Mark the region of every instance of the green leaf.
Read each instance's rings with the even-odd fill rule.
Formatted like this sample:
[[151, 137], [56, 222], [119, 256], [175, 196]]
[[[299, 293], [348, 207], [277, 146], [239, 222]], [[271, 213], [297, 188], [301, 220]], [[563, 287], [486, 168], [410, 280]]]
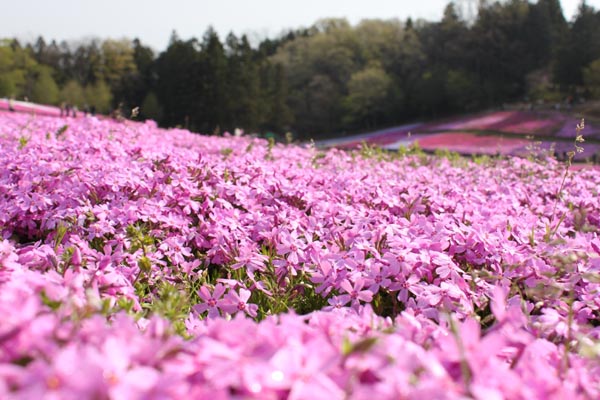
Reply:
[[61, 306], [62, 302], [50, 299], [44, 291], [43, 290], [40, 294], [41, 298], [43, 304], [49, 307], [54, 311], [58, 309]]
[[345, 338], [342, 344], [342, 353], [345, 357], [355, 353], [364, 353], [370, 350], [377, 342], [378, 338], [373, 337], [369, 337], [360, 340], [355, 343], [351, 343], [349, 339]]

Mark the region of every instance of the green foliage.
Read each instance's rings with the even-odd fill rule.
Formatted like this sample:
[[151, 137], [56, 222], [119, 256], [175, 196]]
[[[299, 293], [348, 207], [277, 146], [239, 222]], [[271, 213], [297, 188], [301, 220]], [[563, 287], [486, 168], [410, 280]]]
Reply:
[[387, 74], [380, 66], [374, 65], [352, 74], [348, 83], [348, 95], [344, 103], [350, 112], [348, 117], [353, 121], [366, 121], [367, 127], [376, 126], [378, 117], [386, 112], [388, 96], [392, 82], [391, 78]]
[[56, 301], [49, 298], [47, 294], [43, 291], [40, 294], [41, 300], [43, 304], [47, 306], [54, 311], [58, 309], [63, 304], [59, 301]]
[[425, 154], [419, 145], [418, 141], [415, 141], [408, 146], [409, 147], [400, 145], [397, 151], [397, 154], [399, 158], [403, 158], [407, 156], [414, 156], [423, 157], [427, 156]]
[[532, 101], [553, 104], [559, 103], [563, 100], [564, 96], [556, 85], [552, 81], [552, 75], [548, 66], [531, 72], [526, 76], [527, 94], [528, 98]]
[[146, 250], [149, 246], [153, 246], [155, 243], [155, 239], [149, 232], [149, 227], [142, 223], [133, 225], [129, 225], [126, 230], [128, 238], [131, 240], [131, 245], [129, 251], [133, 253], [141, 249], [146, 256]]
[[19, 149], [23, 149], [28, 143], [29, 141], [29, 137], [25, 136], [20, 136], [19, 139], [19, 143], [18, 147]]
[[71, 80], [65, 85], [61, 91], [61, 99], [66, 102], [74, 106], [82, 107], [86, 102], [86, 98], [83, 87], [75, 80]]
[[[6, 72], [0, 73], [0, 97], [18, 97], [19, 93], [21, 92], [20, 87], [23, 83], [24, 79], [22, 71], [10, 71]], [[2, 58], [1, 54], [0, 58]]]
[[376, 145], [370, 145], [366, 142], [363, 141], [360, 146], [358, 152], [362, 158], [367, 159], [374, 159], [378, 161], [390, 160], [394, 156], [390, 153], [389, 153], [380, 147]]
[[434, 151], [434, 155], [439, 158], [448, 160], [452, 166], [457, 167], [466, 167], [468, 164], [468, 159], [460, 155], [459, 153], [451, 151], [447, 149], [437, 149]]
[[600, 58], [592, 62], [586, 67], [583, 70], [583, 82], [585, 86], [589, 89], [592, 96], [596, 98], [600, 98]]
[[377, 343], [378, 339], [375, 337], [368, 337], [353, 343], [347, 338], [344, 338], [342, 345], [342, 354], [346, 357], [358, 353], [366, 353]]
[[69, 126], [67, 125], [63, 125], [62, 127], [58, 129], [55, 133], [55, 138], [59, 138], [65, 133]]
[[566, 214], [562, 214], [558, 219], [558, 221], [555, 221], [557, 206], [562, 199], [563, 192], [570, 168], [575, 154], [583, 152], [583, 148], [579, 144], [585, 142], [581, 133], [585, 127], [585, 123], [583, 119], [576, 127], [576, 137], [574, 143], [574, 150], [567, 152], [567, 159], [565, 165], [565, 170], [560, 184], [555, 196], [555, 200], [551, 216], [548, 223], [546, 223], [544, 237], [544, 242], [550, 242], [557, 233], [560, 226], [566, 218]]
[[111, 91], [109, 87], [104, 80], [99, 80], [85, 87], [84, 92], [85, 104], [91, 107], [95, 107], [97, 112], [102, 113], [107, 113], [111, 110], [112, 95]]
[[564, 88], [583, 84], [583, 68], [595, 60], [600, 58], [600, 13], [598, 13], [584, 2], [582, 2], [579, 7], [577, 15], [568, 32], [557, 50], [557, 55], [554, 70], [554, 80]]
[[234, 149], [228, 148], [224, 148], [220, 150], [221, 155], [222, 155], [224, 160], [225, 160], [232, 154], [233, 150]]
[[59, 88], [54, 78], [54, 69], [48, 65], [40, 64], [34, 57], [29, 48], [23, 48], [15, 42], [5, 41], [0, 41], [0, 96], [20, 98], [26, 98], [38, 102], [46, 104], [57, 104], [59, 100]]
[[469, 110], [477, 107], [477, 99], [476, 95], [477, 91], [475, 78], [466, 71], [459, 69], [448, 70], [446, 76], [445, 87], [446, 93], [450, 106], [455, 110]]
[[261, 125], [266, 129], [278, 132], [286, 131], [290, 129], [292, 123], [296, 117], [288, 104], [289, 97], [289, 84], [282, 65], [266, 62], [262, 67], [260, 73], [261, 77], [262, 97], [262, 107], [259, 107], [259, 112], [263, 113]]
[[275, 145], [275, 140], [273, 137], [269, 137], [268, 140], [267, 151], [265, 156], [265, 160], [270, 160], [270, 161], [274, 160], [274, 158], [272, 154], [272, 151]]
[[473, 155], [472, 158], [473, 162], [478, 165], [488, 165], [491, 163], [492, 159], [490, 156], [486, 155]]
[[141, 106], [140, 112], [142, 117], [147, 119], [151, 119], [156, 121], [160, 121], [163, 115], [163, 111], [161, 106], [155, 93], [150, 92], [145, 97]]
[[[119, 98], [128, 98], [127, 93], [130, 89], [129, 85], [131, 80], [135, 79], [138, 73], [137, 66], [135, 61], [133, 43], [125, 39], [120, 40], [106, 40], [101, 44], [101, 49], [103, 65], [103, 78], [111, 89], [111, 92]], [[127, 104], [128, 109], [136, 105]]]
[[59, 88], [52, 76], [52, 70], [46, 66], [39, 66], [36, 71], [35, 78], [30, 94], [31, 100], [42, 104], [58, 104], [60, 92]]
[[57, 251], [63, 240], [65, 236], [68, 231], [68, 225], [61, 223], [60, 222], [56, 229], [54, 240], [54, 250]]
[[172, 326], [176, 333], [183, 336], [187, 335], [184, 320], [188, 317], [190, 310], [190, 302], [185, 293], [175, 286], [164, 281], [153, 299], [142, 304], [143, 309], [148, 313], [159, 315], [167, 319], [172, 322]]

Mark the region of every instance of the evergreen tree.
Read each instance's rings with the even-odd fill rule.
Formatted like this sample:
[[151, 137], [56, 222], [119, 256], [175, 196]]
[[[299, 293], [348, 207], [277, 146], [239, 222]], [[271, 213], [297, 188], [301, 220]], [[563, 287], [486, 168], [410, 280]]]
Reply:
[[[136, 38], [133, 41], [133, 59], [137, 70], [137, 74], [131, 78], [135, 80], [132, 83], [132, 92], [129, 96], [130, 100], [133, 105], [141, 105], [149, 95], [150, 91], [154, 88], [156, 83], [155, 56], [153, 50], [149, 47], [143, 45], [140, 40]], [[155, 93], [152, 97], [156, 98]]]
[[50, 67], [46, 66], [40, 66], [36, 69], [34, 83], [33, 83], [29, 97], [32, 101], [43, 104], [50, 104], [57, 105], [59, 102], [60, 89], [52, 77], [52, 71]]
[[198, 94], [198, 102], [193, 117], [195, 124], [200, 131], [204, 133], [217, 133], [226, 128], [227, 106], [226, 98], [227, 82], [226, 83], [228, 62], [223, 46], [215, 30], [210, 26], [205, 33], [200, 47], [201, 49], [198, 61], [194, 71], [200, 78], [200, 91]]
[[587, 66], [596, 59], [600, 58], [600, 13], [595, 12], [593, 8], [582, 2], [571, 28], [560, 48], [557, 54], [557, 59], [555, 65], [555, 80], [564, 88], [583, 85], [583, 68]]
[[199, 60], [198, 44], [196, 40], [181, 41], [174, 32], [171, 37], [168, 49], [159, 55], [156, 64], [157, 77], [156, 92], [159, 104], [163, 106], [163, 118], [161, 122], [168, 126], [188, 126], [194, 130], [195, 126], [190, 126], [190, 118], [197, 113], [199, 97], [205, 95], [201, 89], [200, 77], [196, 70]]
[[232, 129], [238, 127], [242, 127], [248, 130], [256, 130], [261, 123], [263, 118], [259, 109], [260, 95], [259, 63], [257, 60], [257, 56], [251, 47], [245, 34], [241, 39], [236, 38], [234, 34], [230, 34], [226, 40], [228, 55], [228, 61], [226, 81], [227, 87], [226, 93], [227, 128]]

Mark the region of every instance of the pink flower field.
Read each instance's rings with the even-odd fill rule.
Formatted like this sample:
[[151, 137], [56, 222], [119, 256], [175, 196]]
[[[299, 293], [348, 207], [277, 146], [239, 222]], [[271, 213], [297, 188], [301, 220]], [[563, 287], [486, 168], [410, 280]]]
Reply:
[[426, 125], [419, 123], [411, 124], [393, 127], [394, 128], [384, 129], [366, 134], [343, 137], [319, 141], [319, 147], [335, 147], [339, 149], [355, 149], [360, 147], [363, 142], [367, 142], [370, 144], [381, 146], [392, 145], [400, 140], [405, 142], [412, 143], [413, 138], [411, 138], [412, 132], [416, 129], [421, 129]]
[[0, 399], [598, 399], [600, 395], [600, 170], [573, 171], [552, 159], [535, 163], [520, 158], [460, 163], [434, 156], [341, 151], [275, 144], [247, 137], [207, 137], [180, 130], [162, 130], [153, 123], [119, 122], [91, 117], [72, 119], [0, 111]]
[[[571, 118], [567, 118], [566, 114], [558, 112], [510, 111], [500, 111], [498, 112], [490, 112], [457, 118], [449, 122], [438, 125], [434, 125], [430, 130], [447, 130], [451, 131], [470, 130], [477, 130], [503, 132], [519, 135], [524, 135], [553, 136], [564, 126], [568, 126], [572, 134], [574, 126], [581, 121]], [[565, 125], [568, 121], [569, 125]]]
[[[543, 148], [548, 149], [553, 146], [563, 152], [565, 148], [573, 149], [572, 141], [564, 142], [568, 138], [576, 139], [576, 127], [582, 120], [568, 114], [555, 111], [494, 111], [451, 118], [444, 121], [436, 121], [399, 126], [359, 135], [336, 138], [317, 142], [320, 147], [335, 147], [339, 149], [358, 149], [364, 143], [373, 146], [378, 146], [387, 150], [397, 150], [401, 147], [408, 147], [417, 142], [425, 151], [448, 150], [467, 155], [496, 154], [525, 156], [531, 153], [531, 147], [537, 146], [536, 142], [541, 141]], [[584, 149], [586, 154], [577, 154], [574, 160], [583, 161], [591, 159], [597, 152], [600, 136], [597, 120], [585, 122], [584, 136], [589, 142]]]
[[470, 116], [466, 118], [460, 118], [441, 125], [437, 128], [441, 130], [465, 130], [472, 129], [483, 130], [492, 129], [499, 125], [504, 124], [508, 121], [513, 120], [519, 113], [512, 111], [500, 111], [498, 112], [486, 113], [479, 115]]
[[0, 99], [0, 111], [10, 111], [11, 109], [16, 112], [33, 113], [38, 115], [49, 116], [60, 116], [60, 109], [57, 107], [46, 105], [38, 104], [22, 101], [11, 100], [5, 99]]
[[525, 148], [531, 141], [515, 138], [508, 138], [493, 136], [481, 136], [466, 132], [451, 132], [442, 133], [427, 135], [418, 139], [419, 146], [425, 150], [433, 151], [439, 149], [444, 149], [462, 154], [486, 154], [491, 155], [500, 154], [504, 155], [509, 154], [518, 149]]

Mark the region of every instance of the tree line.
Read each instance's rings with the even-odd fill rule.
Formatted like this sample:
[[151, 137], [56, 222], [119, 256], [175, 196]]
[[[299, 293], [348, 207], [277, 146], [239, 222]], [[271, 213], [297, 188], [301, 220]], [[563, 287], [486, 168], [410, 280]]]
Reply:
[[298, 29], [251, 45], [247, 37], [230, 34], [223, 39], [210, 27], [201, 38], [182, 39], [173, 32], [166, 50], [157, 54], [139, 40], [90, 40], [81, 43], [47, 42], [40, 36], [35, 43], [21, 44], [15, 39], [0, 40], [0, 97], [26, 98], [37, 102], [56, 105], [66, 102], [79, 107], [92, 107], [103, 113], [140, 107], [140, 118], [153, 118], [164, 126], [182, 126], [201, 133], [219, 133], [239, 127], [251, 132], [291, 132], [300, 139], [353, 132], [492, 107], [508, 102], [521, 101], [555, 103], [564, 99], [600, 97], [600, 12], [582, 2], [572, 22], [565, 21], [559, 0], [538, 0], [535, 4], [525, 0], [491, 1], [479, 0], [477, 16], [466, 16], [460, 2], [447, 4], [441, 21], [364, 20], [353, 27], [346, 19], [324, 19], [305, 29]]

